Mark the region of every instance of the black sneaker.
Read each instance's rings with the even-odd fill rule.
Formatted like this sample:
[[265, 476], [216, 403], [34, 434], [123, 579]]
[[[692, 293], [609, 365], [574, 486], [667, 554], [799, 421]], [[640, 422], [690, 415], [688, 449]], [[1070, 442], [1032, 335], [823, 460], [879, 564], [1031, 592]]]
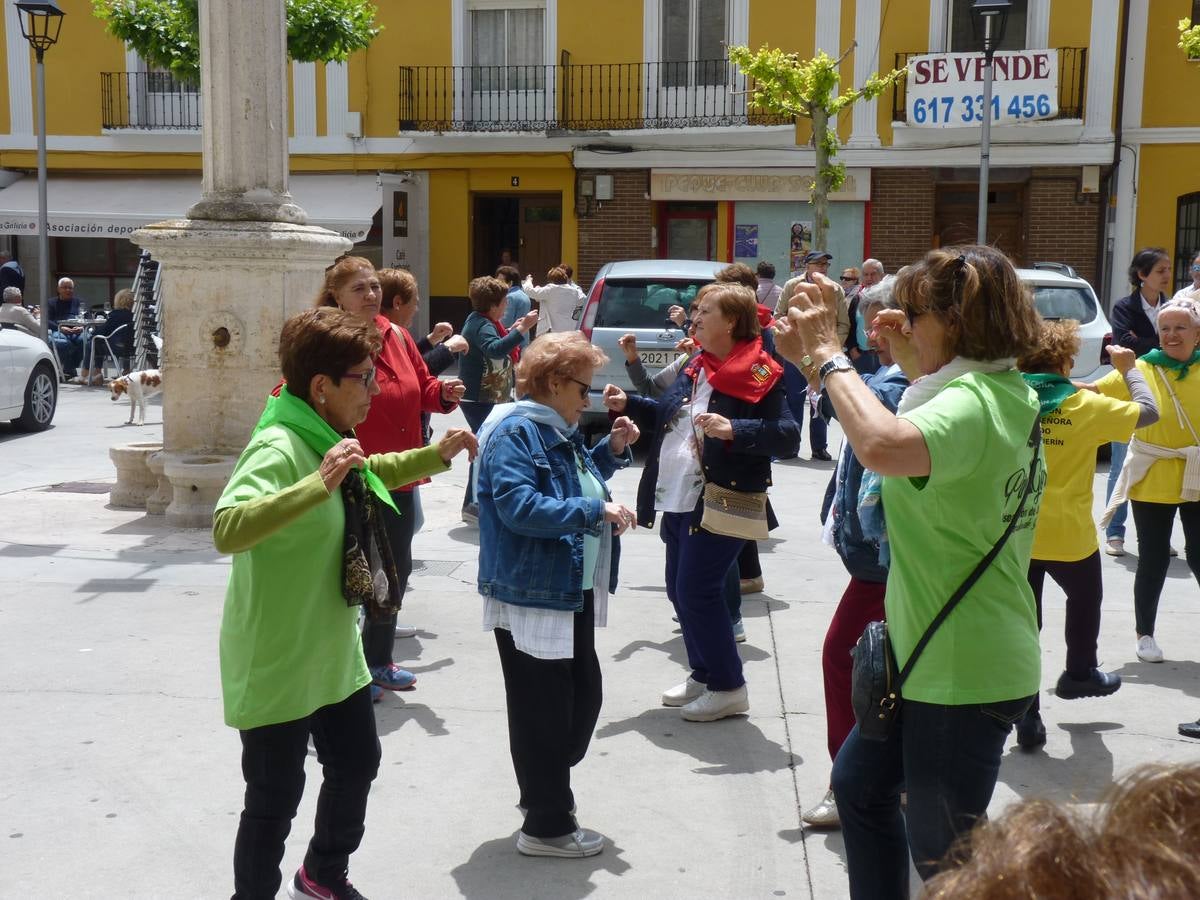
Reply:
[[1063, 699], [1077, 699], [1081, 698], [1107, 696], [1116, 692], [1121, 686], [1120, 676], [1114, 673], [1105, 673], [1094, 667], [1085, 678], [1079, 679], [1072, 676], [1067, 672], [1062, 673], [1056, 684], [1056, 695]]
[[321, 885], [312, 880], [306, 872], [305, 868], [301, 866], [288, 886], [288, 897], [294, 900], [304, 900], [304, 898], [315, 898], [315, 900], [367, 900], [347, 879], [347, 873], [343, 873], [333, 885]]
[[1034, 709], [1025, 714], [1017, 724], [1017, 743], [1023, 750], [1034, 750], [1046, 743], [1046, 730], [1039, 712]]
[[1178, 724], [1178, 731], [1180, 735], [1195, 739], [1200, 739], [1200, 721], [1184, 723]]
[[812, 460], [827, 461], [832, 461], [832, 457], [827, 450], [823, 449], [812, 451]]

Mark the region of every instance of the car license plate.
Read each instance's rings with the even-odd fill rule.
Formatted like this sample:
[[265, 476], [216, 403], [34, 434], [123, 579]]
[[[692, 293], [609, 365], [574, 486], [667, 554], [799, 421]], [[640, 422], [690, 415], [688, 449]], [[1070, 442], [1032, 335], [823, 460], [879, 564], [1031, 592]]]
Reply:
[[673, 350], [641, 350], [640, 354], [643, 366], [648, 369], [661, 369], [670, 365], [676, 358], [679, 354]]

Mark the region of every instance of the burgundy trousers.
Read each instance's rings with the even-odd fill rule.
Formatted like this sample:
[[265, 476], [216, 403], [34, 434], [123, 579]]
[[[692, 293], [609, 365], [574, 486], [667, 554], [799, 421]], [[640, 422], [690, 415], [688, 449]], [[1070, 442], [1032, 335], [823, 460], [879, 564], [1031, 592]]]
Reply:
[[828, 746], [832, 761], [855, 724], [851, 701], [852, 650], [869, 622], [883, 620], [886, 583], [875, 583], [852, 577], [837, 606], [826, 635], [822, 651]]

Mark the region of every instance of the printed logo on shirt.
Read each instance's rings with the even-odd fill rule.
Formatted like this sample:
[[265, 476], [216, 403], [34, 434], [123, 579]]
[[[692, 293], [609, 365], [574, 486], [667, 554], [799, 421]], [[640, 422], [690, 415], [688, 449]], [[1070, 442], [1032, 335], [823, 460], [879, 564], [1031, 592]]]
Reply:
[[760, 384], [764, 383], [771, 377], [771, 371], [766, 365], [759, 363], [751, 366], [751, 376]]

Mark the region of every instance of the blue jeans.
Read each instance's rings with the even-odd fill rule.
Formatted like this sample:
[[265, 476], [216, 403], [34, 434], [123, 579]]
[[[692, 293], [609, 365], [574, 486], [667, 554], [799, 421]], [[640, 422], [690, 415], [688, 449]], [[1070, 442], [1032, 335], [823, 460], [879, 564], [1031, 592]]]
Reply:
[[802, 430], [806, 408], [810, 414], [809, 438], [811, 451], [827, 451], [827, 423], [820, 416], [812, 414], [807, 395], [808, 383], [797, 367], [785, 360], [784, 368], [785, 394], [790, 411], [798, 426]]
[[[863, 740], [856, 724], [835, 758], [831, 781], [841, 821], [852, 900], [889, 900], [909, 897], [909, 855], [924, 880], [932, 876], [955, 839], [986, 813], [997, 779], [1004, 745], [1013, 724], [1021, 717], [1032, 701], [1031, 697], [979, 705], [947, 706], [905, 700], [895, 729], [886, 741]], [[900, 791], [907, 791], [907, 813], [901, 814]]]
[[[1125, 460], [1128, 447], [1128, 443], [1112, 442], [1110, 446], [1111, 450], [1111, 458], [1105, 496], [1106, 504], [1111, 497]], [[1124, 503], [1116, 510], [1106, 529], [1106, 539], [1119, 539], [1124, 540], [1126, 532], [1126, 521], [1130, 504]]]
[[666, 581], [667, 593], [679, 618], [692, 677], [714, 691], [734, 690], [744, 684], [741, 659], [733, 636], [730, 610], [727, 601], [726, 580], [744, 543], [742, 539], [719, 535], [691, 526], [696, 517], [693, 513], [662, 513], [661, 537], [666, 547]]
[[50, 341], [55, 345], [64, 371], [70, 373], [75, 371], [83, 358], [84, 352], [84, 339], [82, 334], [65, 334], [59, 331], [52, 331], [49, 335]]

